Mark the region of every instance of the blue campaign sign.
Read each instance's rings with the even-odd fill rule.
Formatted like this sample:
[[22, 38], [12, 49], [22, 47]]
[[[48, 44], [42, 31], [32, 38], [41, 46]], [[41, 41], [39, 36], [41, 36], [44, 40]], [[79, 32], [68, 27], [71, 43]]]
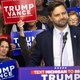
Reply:
[[[13, 56], [17, 56], [22, 54], [21, 53], [19, 42], [19, 32], [11, 32], [11, 37], [12, 43], [16, 44], [16, 50], [13, 51]], [[24, 31], [24, 33], [26, 37], [28, 47], [30, 47], [32, 42], [36, 36], [38, 34], [42, 32], [43, 31], [45, 31], [41, 29], [39, 30], [28, 31]]]
[[80, 16], [80, 6], [78, 7], [79, 6], [75, 7], [72, 7], [67, 9], [69, 13], [71, 11], [76, 11]]
[[14, 60], [8, 60], [10, 61], [5, 61], [1, 63], [0, 64], [0, 80], [18, 80], [18, 70], [16, 65], [16, 61]]
[[80, 80], [80, 67], [59, 67], [55, 66], [57, 67], [29, 67], [23, 68], [19, 68], [19, 80]]

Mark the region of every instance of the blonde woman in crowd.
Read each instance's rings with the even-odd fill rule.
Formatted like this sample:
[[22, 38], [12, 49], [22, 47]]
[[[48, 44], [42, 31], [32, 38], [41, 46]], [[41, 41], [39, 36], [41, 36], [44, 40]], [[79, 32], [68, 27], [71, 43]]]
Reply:
[[69, 21], [68, 19], [69, 25], [74, 26], [79, 26], [79, 17], [78, 13], [74, 11], [70, 11], [69, 14]]

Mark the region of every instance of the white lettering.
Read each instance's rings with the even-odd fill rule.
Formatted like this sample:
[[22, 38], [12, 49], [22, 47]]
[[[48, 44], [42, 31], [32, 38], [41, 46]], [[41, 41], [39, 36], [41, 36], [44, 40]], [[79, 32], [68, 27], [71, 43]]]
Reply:
[[75, 74], [74, 76], [74, 80], [76, 80], [80, 79], [80, 74]]
[[18, 44], [18, 38], [14, 38], [16, 44], [17, 42]]
[[49, 80], [55, 80], [55, 75], [49, 75]]
[[42, 75], [40, 76], [44, 79], [41, 80], [46, 80], [46, 77], [49, 75]]
[[65, 74], [65, 80], [70, 80], [68, 79], [73, 80], [72, 77], [73, 79], [73, 75], [71, 74], [67, 75], [69, 74]]
[[29, 4], [29, 9], [33, 8], [35, 6], [33, 4]]

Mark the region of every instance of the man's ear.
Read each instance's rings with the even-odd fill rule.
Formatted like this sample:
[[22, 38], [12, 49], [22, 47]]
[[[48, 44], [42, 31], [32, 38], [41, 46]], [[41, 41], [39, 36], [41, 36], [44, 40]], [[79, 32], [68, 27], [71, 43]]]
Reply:
[[52, 17], [50, 16], [48, 16], [49, 19], [52, 23]]

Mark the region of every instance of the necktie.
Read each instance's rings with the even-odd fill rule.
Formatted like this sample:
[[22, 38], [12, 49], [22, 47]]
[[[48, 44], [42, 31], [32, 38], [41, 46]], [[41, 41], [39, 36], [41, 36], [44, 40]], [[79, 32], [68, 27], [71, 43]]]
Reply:
[[60, 37], [61, 35], [60, 40], [60, 46], [61, 50], [60, 48], [61, 52], [63, 47], [64, 46], [63, 41], [64, 32], [60, 32]]
[[61, 53], [60, 58], [60, 66], [68, 66], [68, 57], [66, 49], [64, 46], [63, 39], [64, 33], [62, 32], [60, 32], [61, 37], [60, 40], [60, 55]]

